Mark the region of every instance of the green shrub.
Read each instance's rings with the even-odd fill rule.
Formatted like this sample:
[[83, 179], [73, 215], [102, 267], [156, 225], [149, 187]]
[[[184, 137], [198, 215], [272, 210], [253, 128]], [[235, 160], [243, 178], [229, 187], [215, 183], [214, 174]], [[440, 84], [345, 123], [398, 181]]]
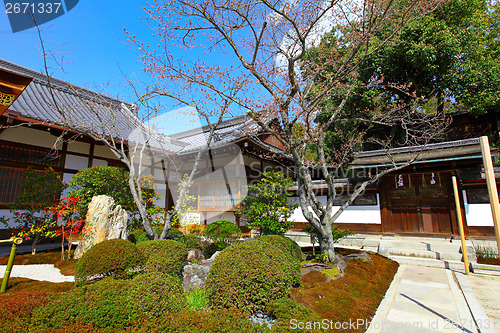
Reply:
[[117, 278], [127, 278], [132, 276], [134, 270], [144, 264], [144, 257], [135, 245], [129, 241], [121, 239], [113, 239], [104, 241], [91, 247], [79, 260], [76, 264], [75, 271], [75, 281], [78, 286], [92, 281], [94, 279], [87, 279], [90, 277], [100, 278], [110, 276], [114, 276]]
[[177, 241], [171, 240], [155, 240], [141, 243], [137, 247], [146, 259], [145, 269], [150, 270], [159, 271], [168, 274], [172, 273], [175, 274], [179, 274], [183, 264], [187, 256], [187, 249], [185, 245]]
[[69, 185], [70, 191], [69, 195], [77, 196], [81, 198], [85, 207], [88, 207], [93, 197], [99, 195], [107, 195], [113, 198], [116, 204], [121, 206], [128, 211], [135, 211], [136, 209], [132, 195], [129, 187], [128, 180], [129, 172], [121, 168], [109, 166], [96, 166], [91, 168], [83, 169], [71, 178]]
[[[267, 309], [270, 315], [276, 318], [276, 321], [273, 325], [273, 332], [290, 332], [290, 323], [293, 318], [298, 322], [321, 322], [322, 319], [315, 313], [298, 302], [289, 298], [281, 298], [270, 302], [267, 307]], [[323, 330], [308, 330], [306, 331], [319, 332]]]
[[256, 238], [257, 241], [269, 243], [281, 249], [291, 258], [298, 260], [299, 262], [302, 261], [302, 251], [300, 247], [296, 242], [289, 238], [283, 236], [275, 235], [267, 235]]
[[220, 220], [212, 223], [205, 229], [204, 234], [210, 238], [216, 245], [219, 251], [230, 245], [238, 238], [241, 237], [241, 231], [239, 227], [231, 221], [224, 220]]
[[30, 331], [35, 332], [43, 331], [52, 332], [73, 325], [90, 325], [92, 332], [103, 328], [108, 332], [124, 331], [128, 327], [132, 326], [134, 322], [142, 320], [153, 321], [156, 317], [165, 313], [174, 313], [186, 307], [180, 279], [176, 277], [165, 275], [155, 272], [148, 272], [127, 280], [118, 280], [111, 277], [104, 279], [92, 284], [76, 288], [68, 292], [55, 295], [42, 306], [34, 309], [31, 321]]
[[201, 247], [202, 245], [202, 250], [204, 257], [208, 259], [209, 258], [216, 252], [219, 251], [219, 247], [214, 243], [206, 241], [203, 241]]
[[187, 235], [183, 235], [179, 240], [181, 242], [186, 245], [187, 249], [201, 248], [201, 244], [202, 242], [199, 236], [195, 234], [185, 234]]
[[129, 301], [133, 306], [133, 313], [140, 316], [146, 314], [152, 318], [154, 318], [163, 313], [168, 312], [177, 312], [185, 308], [186, 304], [181, 281], [178, 277], [161, 273], [157, 271], [150, 271], [135, 276], [131, 283], [128, 291], [129, 297]]
[[292, 286], [300, 283], [300, 265], [290, 260], [283, 252], [265, 242], [250, 241], [234, 244], [227, 248], [218, 255], [214, 261], [206, 280], [206, 292], [212, 306], [218, 308], [225, 308], [234, 307], [251, 312], [264, 308], [272, 300], [288, 296]]
[[142, 229], [137, 229], [130, 232], [128, 238], [129, 240], [137, 245], [143, 242], [148, 241], [150, 240], [147, 235], [146, 231]]
[[60, 328], [64, 328], [67, 324], [82, 323], [88, 324], [95, 328], [107, 328], [112, 329], [130, 322], [132, 318], [131, 314], [134, 303], [130, 302], [127, 291], [131, 280], [117, 280], [111, 277], [99, 281], [93, 284], [77, 288], [67, 292], [55, 295], [44, 306], [36, 308], [32, 317], [32, 326], [30, 331], [36, 332], [46, 330], [50, 331]]
[[196, 312], [190, 311], [185, 311], [174, 314], [167, 314], [159, 317], [153, 321], [138, 322], [129, 330], [135, 332], [179, 332], [202, 333], [233, 333], [250, 332], [254, 333], [269, 332], [267, 329], [248, 320], [248, 315], [236, 309], [217, 309], [210, 311], [200, 311]]
[[170, 228], [167, 234], [166, 239], [177, 240], [183, 236], [183, 233], [179, 230], [175, 228]]

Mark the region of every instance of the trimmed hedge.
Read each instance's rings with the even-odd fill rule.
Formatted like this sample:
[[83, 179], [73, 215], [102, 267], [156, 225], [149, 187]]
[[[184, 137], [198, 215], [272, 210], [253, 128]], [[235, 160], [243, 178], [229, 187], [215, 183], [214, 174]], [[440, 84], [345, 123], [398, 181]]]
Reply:
[[64, 327], [69, 324], [79, 323], [88, 324], [95, 328], [108, 328], [112, 329], [128, 322], [131, 318], [130, 300], [127, 291], [131, 280], [118, 280], [110, 277], [92, 284], [77, 288], [67, 292], [55, 295], [43, 306], [36, 308], [33, 313], [31, 331], [36, 332], [45, 330], [49, 331]]
[[259, 333], [270, 332], [266, 327], [255, 324], [248, 319], [248, 315], [236, 309], [218, 309], [210, 311], [200, 311], [196, 312], [190, 311], [185, 311], [174, 314], [166, 314], [153, 321], [136, 322], [130, 330], [132, 332], [179, 332], [202, 333], [237, 333], [246, 332]]
[[299, 262], [302, 261], [302, 251], [300, 247], [296, 242], [289, 238], [283, 236], [275, 235], [267, 235], [256, 238], [256, 241], [266, 242], [275, 246], [281, 249], [291, 258], [298, 260]]
[[180, 230], [171, 227], [168, 232], [166, 238], [166, 239], [177, 240], [183, 236], [183, 234]]
[[185, 301], [180, 279], [176, 277], [165, 275], [155, 272], [148, 272], [127, 280], [118, 280], [111, 277], [101, 280], [93, 284], [77, 288], [70, 291], [52, 296], [48, 302], [34, 310], [31, 320], [30, 331], [35, 332], [43, 331], [52, 332], [65, 327], [89, 325], [93, 332], [103, 328], [108, 332], [121, 331], [139, 321], [154, 322], [158, 316], [179, 311], [185, 308]]
[[143, 256], [136, 246], [129, 241], [121, 239], [113, 239], [111, 240], [106, 240], [91, 247], [77, 262], [75, 268], [75, 279], [76, 285], [80, 285], [92, 282], [97, 279], [109, 276], [114, 276], [121, 279], [132, 277], [135, 268], [143, 266], [145, 261]]
[[137, 245], [143, 242], [148, 241], [149, 241], [149, 239], [145, 230], [141, 229], [135, 229], [129, 233], [128, 240], [136, 244]]
[[136, 246], [146, 259], [145, 269], [149, 271], [158, 271], [167, 274], [179, 274], [186, 259], [188, 251], [185, 245], [177, 241], [163, 239], [165, 240], [157, 240], [144, 242]]
[[131, 282], [130, 289], [128, 290], [129, 296], [129, 302], [133, 303], [134, 313], [140, 316], [146, 314], [153, 319], [157, 316], [166, 312], [170, 313], [180, 311], [185, 308], [186, 304], [181, 281], [178, 277], [166, 274], [156, 271], [151, 271], [137, 275]]
[[206, 280], [206, 291], [212, 307], [219, 308], [226, 308], [235, 307], [250, 312], [265, 308], [270, 301], [288, 296], [292, 287], [300, 283], [300, 264], [289, 259], [284, 252], [266, 242], [259, 242], [254, 240], [235, 244], [227, 248], [218, 255], [214, 261]]
[[230, 221], [224, 220], [219, 220], [214, 222], [207, 226], [203, 233], [211, 239], [215, 243], [219, 250], [221, 250], [232, 244], [237, 238], [241, 237], [241, 229], [234, 223]]
[[196, 248], [201, 249], [202, 241], [200, 237], [198, 235], [194, 234], [185, 234], [178, 240], [181, 242], [186, 245], [187, 249], [194, 249]]

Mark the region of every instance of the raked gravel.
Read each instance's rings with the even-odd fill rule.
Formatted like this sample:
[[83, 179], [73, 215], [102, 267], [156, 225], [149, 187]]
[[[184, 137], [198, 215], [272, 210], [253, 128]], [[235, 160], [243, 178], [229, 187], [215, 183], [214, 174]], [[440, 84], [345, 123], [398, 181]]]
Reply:
[[[50, 282], [74, 282], [74, 276], [65, 276], [61, 274], [59, 269], [52, 264], [33, 264], [31, 265], [14, 265], [11, 272], [10, 277], [21, 277], [36, 280]], [[0, 277], [3, 277], [6, 269], [6, 265], [0, 265]]]

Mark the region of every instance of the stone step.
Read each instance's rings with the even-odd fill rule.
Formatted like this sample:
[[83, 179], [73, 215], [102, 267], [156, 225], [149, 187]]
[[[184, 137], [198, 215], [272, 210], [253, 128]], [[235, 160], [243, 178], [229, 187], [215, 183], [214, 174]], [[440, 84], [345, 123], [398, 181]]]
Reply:
[[399, 264], [412, 265], [431, 267], [451, 269], [456, 271], [465, 272], [464, 263], [460, 261], [448, 260], [441, 260], [425, 258], [411, 257], [391, 255], [390, 254], [389, 259], [393, 260], [399, 263]]
[[494, 265], [488, 265], [484, 264], [472, 263], [472, 269], [473, 273], [483, 274], [500, 276], [500, 266]]
[[389, 248], [400, 248], [418, 250], [424, 251], [449, 252], [456, 252], [458, 253], [461, 247], [461, 243], [452, 243], [440, 241], [441, 242], [430, 242], [426, 241], [416, 242], [387, 241], [383, 241], [388, 243]]
[[[435, 251], [419, 250], [403, 248], [395, 248], [389, 247], [389, 255], [412, 257], [425, 258], [443, 260], [462, 261], [462, 254], [457, 252], [442, 251], [442, 252]], [[471, 256], [468, 257], [471, 259]]]

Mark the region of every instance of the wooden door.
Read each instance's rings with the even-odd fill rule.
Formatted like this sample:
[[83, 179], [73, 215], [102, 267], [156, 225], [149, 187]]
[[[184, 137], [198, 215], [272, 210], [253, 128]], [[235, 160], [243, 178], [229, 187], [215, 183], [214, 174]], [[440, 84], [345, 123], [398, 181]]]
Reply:
[[384, 181], [382, 194], [385, 199], [385, 214], [383, 214], [383, 228], [384, 232], [395, 233], [453, 233], [450, 205], [450, 195], [451, 187], [450, 182], [451, 176], [449, 172], [428, 172], [426, 173], [402, 174], [397, 174], [385, 177]]

